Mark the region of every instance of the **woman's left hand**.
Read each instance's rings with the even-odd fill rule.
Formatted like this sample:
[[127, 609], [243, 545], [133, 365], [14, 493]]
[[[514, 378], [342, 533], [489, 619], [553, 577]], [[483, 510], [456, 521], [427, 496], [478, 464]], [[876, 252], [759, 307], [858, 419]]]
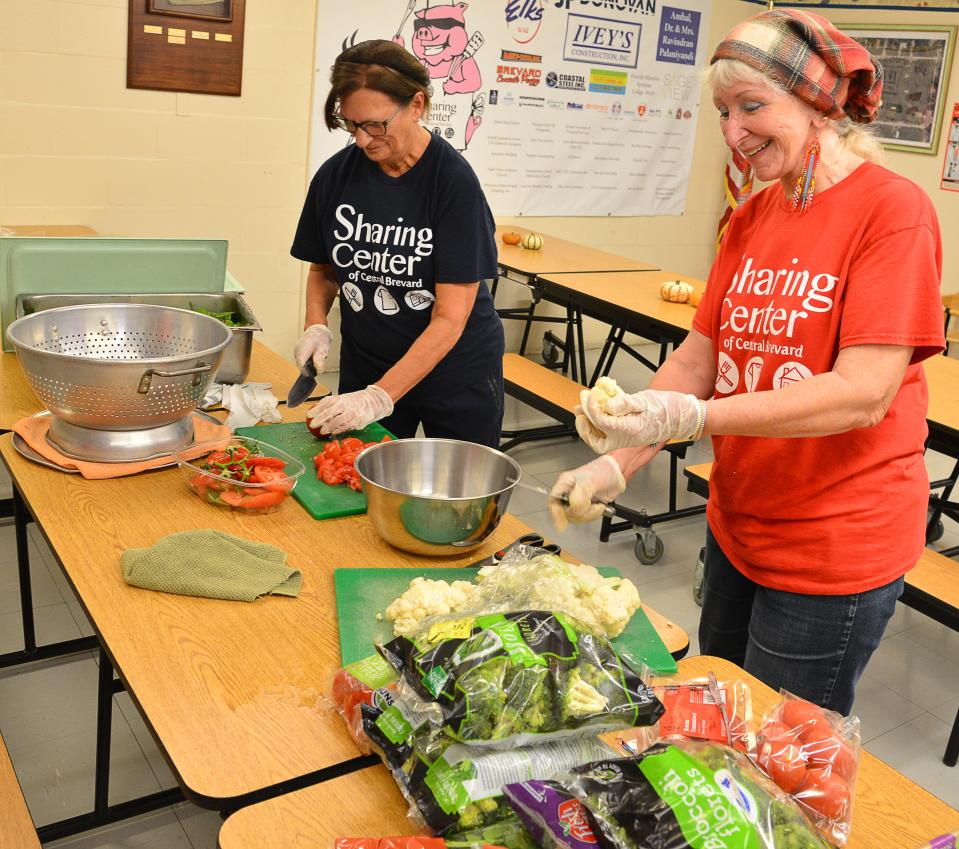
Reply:
[[382, 388], [375, 384], [371, 384], [366, 389], [327, 397], [321, 400], [308, 411], [307, 418], [310, 428], [319, 428], [323, 434], [337, 434], [353, 430], [358, 430], [391, 414], [394, 407], [392, 399]]
[[676, 392], [652, 390], [615, 396], [607, 401], [603, 409], [589, 390], [584, 390], [580, 395], [581, 406], [576, 409], [576, 429], [584, 441], [595, 451], [603, 454], [616, 449], [653, 445], [673, 439], [688, 439], [698, 434], [700, 429], [700, 401], [694, 395]]

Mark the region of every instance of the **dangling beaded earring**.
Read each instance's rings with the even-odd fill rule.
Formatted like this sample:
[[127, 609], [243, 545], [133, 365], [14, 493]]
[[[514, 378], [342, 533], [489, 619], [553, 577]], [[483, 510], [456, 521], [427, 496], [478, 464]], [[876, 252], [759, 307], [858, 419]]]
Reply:
[[820, 148], [817, 128], [816, 135], [806, 153], [803, 169], [795, 185], [791, 202], [791, 210], [803, 213], [808, 210], [812, 203], [815, 187], [815, 172], [820, 156]]

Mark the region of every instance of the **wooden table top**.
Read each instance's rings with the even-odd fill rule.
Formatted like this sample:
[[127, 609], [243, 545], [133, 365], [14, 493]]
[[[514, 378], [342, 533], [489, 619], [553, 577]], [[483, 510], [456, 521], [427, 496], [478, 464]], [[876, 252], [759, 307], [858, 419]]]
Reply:
[[96, 236], [101, 235], [94, 229], [85, 225], [57, 225], [53, 224], [39, 225], [8, 225], [0, 224], [0, 236], [9, 235], [20, 237], [62, 237], [85, 236]]
[[[407, 805], [384, 766], [379, 765], [239, 810], [226, 820], [219, 833], [219, 849], [302, 849], [332, 846], [335, 837], [356, 836], [380, 837], [420, 833], [407, 817]], [[872, 755], [863, 752], [856, 787], [851, 836], [846, 849], [910, 849], [947, 830], [959, 828], [959, 812], [923, 789]], [[679, 661], [680, 673], [689, 677], [705, 675], [711, 669], [720, 680], [738, 677], [750, 681], [757, 719], [778, 697], [772, 690], [729, 662], [716, 658], [698, 656]]]
[[[45, 409], [33, 391], [25, 376], [15, 353], [3, 353], [0, 357], [0, 430], [10, 430], [15, 421]], [[270, 383], [274, 394], [283, 402], [298, 373], [294, 364], [277, 354], [265, 345], [254, 338], [250, 372], [247, 381]], [[328, 394], [330, 389], [319, 381], [311, 396], [318, 398]], [[299, 415], [304, 416], [308, 405], [304, 404], [300, 409]]]
[[523, 235], [532, 231], [526, 228], [514, 226], [498, 226], [496, 230], [496, 242], [498, 253], [498, 263], [501, 268], [534, 278], [548, 272], [559, 273], [628, 271], [642, 271], [655, 270], [656, 266], [545, 234], [543, 248], [537, 251], [524, 249], [519, 245], [508, 245], [502, 242], [501, 235], [505, 232], [515, 232]]
[[40, 849], [41, 846], [15, 772], [2, 739], [0, 739], [0, 825], [0, 849]]
[[927, 418], [930, 423], [959, 433], [959, 360], [937, 354], [922, 361], [929, 388], [929, 404]]
[[[200, 501], [188, 490], [184, 474], [176, 467], [114, 480], [92, 481], [36, 465], [17, 454], [9, 434], [0, 438], [0, 456], [64, 570], [129, 691], [148, 720], [187, 793], [195, 801], [211, 808], [243, 803], [249, 793], [353, 759], [360, 754], [337, 718], [321, 709], [340, 656], [332, 570], [339, 567], [459, 566], [485, 557], [532, 529], [508, 514], [486, 544], [453, 558], [424, 558], [406, 554], [383, 543], [365, 516], [315, 521], [291, 498], [274, 514], [246, 516]], [[279, 546], [304, 577], [299, 598], [266, 597], [250, 604], [156, 593], [128, 586], [122, 579], [119, 559], [126, 548], [150, 546], [167, 534], [207, 527]], [[646, 609], [672, 651], [689, 644], [684, 630]], [[302, 421], [302, 409], [281, 408], [287, 420]]]
[[573, 274], [557, 274], [549, 273], [541, 275], [542, 282], [551, 287], [560, 287], [571, 292], [571, 300], [577, 300], [589, 311], [590, 301], [594, 305], [609, 305], [611, 314], [648, 319], [686, 331], [691, 329], [695, 308], [687, 304], [672, 303], [663, 300], [660, 295], [661, 284], [667, 281], [679, 280], [690, 283], [701, 293], [705, 287], [705, 282], [699, 279], [669, 271], [656, 270], [640, 272], [635, 271]]

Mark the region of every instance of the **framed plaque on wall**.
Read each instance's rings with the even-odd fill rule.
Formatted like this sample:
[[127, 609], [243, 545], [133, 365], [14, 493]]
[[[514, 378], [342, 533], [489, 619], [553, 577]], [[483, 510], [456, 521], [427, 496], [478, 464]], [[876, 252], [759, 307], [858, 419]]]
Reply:
[[127, 78], [127, 87], [235, 96], [241, 95], [245, 0], [129, 0]]

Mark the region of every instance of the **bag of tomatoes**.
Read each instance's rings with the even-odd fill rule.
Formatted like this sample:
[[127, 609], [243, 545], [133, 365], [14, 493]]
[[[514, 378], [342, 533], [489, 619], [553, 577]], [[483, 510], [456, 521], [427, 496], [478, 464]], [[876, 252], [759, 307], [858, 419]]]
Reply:
[[356, 662], [336, 671], [331, 684], [330, 693], [333, 704], [345, 723], [350, 734], [362, 752], [367, 755], [373, 751], [373, 746], [364, 729], [366, 723], [374, 721], [394, 700], [397, 674], [378, 654]]
[[783, 692], [784, 699], [766, 714], [758, 736], [756, 760], [758, 764], [778, 785], [798, 802], [825, 838], [842, 847], [847, 842], [851, 825], [854, 788], [861, 746], [859, 719], [823, 709], [810, 702]]

